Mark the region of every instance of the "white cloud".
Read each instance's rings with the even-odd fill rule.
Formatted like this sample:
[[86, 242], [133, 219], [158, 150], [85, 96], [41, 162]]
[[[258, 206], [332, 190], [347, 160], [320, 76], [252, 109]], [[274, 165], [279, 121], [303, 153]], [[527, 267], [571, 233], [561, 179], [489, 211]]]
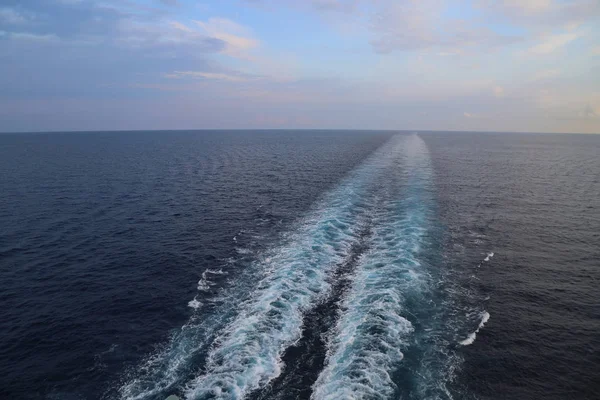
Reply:
[[600, 17], [600, 1], [596, 0], [473, 0], [476, 7], [490, 18], [495, 20], [499, 19], [506, 23], [522, 28], [530, 32], [551, 32], [557, 29], [564, 29], [572, 31], [587, 23], [592, 23]]
[[5, 23], [14, 25], [23, 24], [29, 19], [22, 14], [11, 8], [5, 7], [0, 8], [0, 21]]
[[560, 34], [553, 35], [546, 37], [544, 41], [538, 45], [534, 46], [529, 49], [530, 52], [536, 54], [548, 54], [553, 52], [563, 47], [578, 38], [580, 36], [576, 33], [566, 33]]
[[537, 72], [533, 75], [532, 80], [537, 81], [550, 79], [556, 77], [561, 73], [558, 69], [549, 69], [547, 70], [542, 70]]
[[[272, 81], [286, 82], [294, 79], [294, 71], [296, 63], [295, 58], [288, 53], [280, 52], [273, 54], [261, 46], [261, 42], [255, 38], [250, 29], [227, 18], [211, 18], [205, 21], [193, 20], [189, 26], [177, 21], [171, 21], [169, 25], [171, 29], [189, 37], [200, 35], [219, 41], [222, 45], [218, 52], [240, 60], [244, 62], [243, 68], [246, 73], [222, 74], [210, 74], [205, 72], [184, 74], [179, 73], [177, 77], [183, 76], [233, 82], [246, 82], [268, 77]], [[176, 77], [175, 74], [168, 74], [172, 77]]]
[[[476, 48], [488, 52], [492, 49], [521, 40], [519, 36], [501, 34], [472, 20], [447, 17], [446, 10], [449, 6], [449, 2], [445, 0], [400, 1], [390, 0], [375, 1], [376, 11], [370, 23], [370, 28], [373, 34], [371, 43], [378, 53], [389, 53], [396, 50], [407, 51], [430, 49], [440, 50], [437, 54], [444, 55], [458, 55], [466, 53], [466, 49]], [[457, 5], [463, 5], [459, 1]]]
[[508, 8], [516, 9], [524, 13], [535, 13], [544, 12], [550, 9], [553, 5], [553, 0], [502, 0], [502, 5]]
[[356, 11], [359, 3], [367, 3], [373, 0], [284, 0], [243, 0], [247, 3], [264, 8], [268, 7], [272, 9], [283, 4], [304, 11], [310, 10], [320, 12], [329, 12], [333, 13], [337, 12], [342, 13], [350, 13]]
[[226, 45], [223, 51], [226, 54], [233, 57], [246, 59], [249, 58], [247, 52], [258, 47], [260, 43], [258, 40], [254, 39], [248, 29], [228, 19], [222, 18], [211, 18], [207, 21], [193, 21], [210, 36], [223, 41]]
[[357, 0], [311, 0], [311, 3], [314, 8], [318, 10], [328, 11], [345, 12], [350, 12], [354, 10], [357, 4]]
[[176, 79], [181, 78], [197, 78], [204, 79], [225, 81], [230, 82], [244, 82], [255, 81], [261, 78], [257, 76], [242, 75], [244, 74], [225, 73], [221, 72], [217, 73], [213, 72], [193, 71], [174, 71], [174, 72], [165, 76], [168, 78]]
[[383, 53], [387, 53], [397, 49], [404, 50], [409, 49], [413, 50], [421, 48], [429, 47], [435, 44], [437, 36], [433, 30], [433, 26], [440, 24], [440, 17], [438, 4], [427, 4], [432, 1], [427, 1], [422, 3], [412, 2], [386, 2], [384, 6], [376, 12], [371, 22], [371, 28], [376, 36], [371, 42], [377, 51]]
[[214, 17], [215, 18], [210, 18], [206, 21], [194, 21], [197, 25], [204, 29], [207, 33], [212, 34], [216, 34], [220, 33], [225, 32], [232, 34], [238, 34], [243, 35], [249, 33], [248, 29], [241, 25], [231, 20], [226, 18], [222, 18]]
[[177, 30], [178, 30], [189, 33], [195, 32], [192, 29], [181, 23], [176, 21], [171, 21], [169, 25]]
[[215, 52], [219, 51], [224, 47], [224, 43], [218, 39], [206, 35], [200, 32], [194, 30], [177, 21], [165, 21], [158, 24], [151, 24], [133, 19], [121, 19], [118, 24], [119, 35], [115, 39], [116, 43], [123, 46], [135, 48], [156, 47], [170, 47], [177, 46], [181, 49], [183, 45], [190, 50], [206, 52]]
[[0, 31], [0, 36], [6, 37], [10, 39], [17, 40], [33, 42], [58, 42], [59, 40], [58, 36], [51, 34], [37, 34], [25, 32], [12, 32]]

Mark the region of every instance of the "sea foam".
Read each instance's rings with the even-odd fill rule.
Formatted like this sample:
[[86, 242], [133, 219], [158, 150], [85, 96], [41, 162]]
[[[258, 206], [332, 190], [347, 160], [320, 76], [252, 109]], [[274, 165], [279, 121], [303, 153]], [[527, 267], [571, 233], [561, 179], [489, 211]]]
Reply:
[[428, 218], [428, 204], [426, 190], [430, 168], [425, 145], [418, 136], [406, 137], [397, 171], [404, 183], [403, 191], [390, 189], [373, 222], [372, 247], [357, 267], [353, 283], [343, 302], [337, 324], [329, 339], [326, 366], [319, 376], [313, 388], [312, 399], [385, 399], [393, 395], [396, 387], [392, 374], [404, 357], [403, 349], [407, 348], [414, 328], [407, 318], [408, 313], [405, 308], [406, 295], [414, 291], [424, 290], [427, 272], [423, 270], [418, 256], [423, 237], [427, 230]]
[[288, 239], [284, 245], [273, 250], [263, 257], [256, 269], [264, 275], [251, 296], [239, 306], [239, 312], [216, 339], [208, 355], [205, 371], [187, 385], [186, 395], [187, 399], [202, 399], [206, 398], [229, 399], [242, 398], [251, 391], [262, 387], [281, 374], [283, 366], [282, 359], [283, 351], [301, 337], [304, 313], [327, 296], [331, 288], [329, 279], [336, 266], [344, 260], [353, 244], [357, 242], [364, 222], [372, 210], [377, 178], [391, 167], [403, 142], [396, 136], [356, 170], [336, 189], [327, 195], [319, 204], [315, 211], [302, 221], [301, 225]]
[[475, 341], [477, 334], [485, 325], [488, 321], [490, 317], [490, 315], [487, 311], [483, 311], [481, 315], [481, 320], [476, 330], [468, 335], [467, 338], [459, 342], [460, 345], [466, 346], [470, 345]]

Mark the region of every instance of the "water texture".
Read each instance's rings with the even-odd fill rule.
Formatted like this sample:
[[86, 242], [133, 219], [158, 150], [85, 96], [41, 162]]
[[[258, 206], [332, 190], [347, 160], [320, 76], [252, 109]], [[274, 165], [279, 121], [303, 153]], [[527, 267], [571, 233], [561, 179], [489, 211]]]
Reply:
[[490, 399], [503, 398], [598, 399], [600, 387], [596, 372], [600, 364], [599, 261], [600, 257], [600, 138], [595, 136], [406, 132], [281, 131], [179, 131], [0, 135], [0, 392], [1, 398], [44, 399], [163, 399], [173, 394], [186, 399]]

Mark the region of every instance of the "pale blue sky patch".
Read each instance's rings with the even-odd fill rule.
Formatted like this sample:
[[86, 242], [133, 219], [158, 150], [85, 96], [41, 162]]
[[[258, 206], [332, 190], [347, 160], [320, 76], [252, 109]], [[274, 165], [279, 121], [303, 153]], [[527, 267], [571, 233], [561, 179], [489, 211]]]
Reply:
[[0, 13], [0, 131], [44, 130], [214, 128], [343, 128], [585, 132], [600, 133], [600, 2], [594, 0], [215, 0], [3, 0]]

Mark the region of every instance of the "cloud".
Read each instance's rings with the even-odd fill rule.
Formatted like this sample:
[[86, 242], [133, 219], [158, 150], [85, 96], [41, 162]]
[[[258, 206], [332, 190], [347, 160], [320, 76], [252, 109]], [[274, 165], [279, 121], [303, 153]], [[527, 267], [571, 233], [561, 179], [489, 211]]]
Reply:
[[245, 35], [249, 35], [249, 30], [245, 27], [229, 19], [225, 18], [221, 18], [213, 17], [215, 18], [210, 18], [206, 21], [194, 21], [196, 24], [210, 34], [220, 34], [225, 33], [230, 34]]
[[560, 70], [556, 69], [548, 69], [546, 70], [542, 70], [535, 73], [532, 78], [533, 81], [547, 80], [553, 78], [557, 77], [560, 73]]
[[247, 52], [259, 46], [259, 41], [253, 38], [248, 29], [238, 24], [231, 20], [224, 18], [211, 18], [206, 21], [195, 21], [193, 22], [207, 33], [207, 34], [224, 42], [225, 46], [222, 52], [230, 56], [238, 58], [248, 58]]
[[491, 0], [475, 0], [476, 6], [483, 12], [493, 17], [498, 17], [503, 18], [508, 22], [529, 30], [535, 30], [540, 31], [560, 29], [572, 29], [584, 23], [592, 21], [600, 16], [600, 2], [596, 0], [579, 0], [573, 1], [551, 0], [503, 0], [499, 1]]
[[169, 25], [177, 30], [178, 30], [189, 33], [193, 33], [195, 31], [182, 23], [181, 23], [177, 21], [172, 21], [168, 24], [171, 24]]
[[499, 86], [495, 86], [493, 89], [493, 93], [495, 97], [503, 97], [505, 92], [503, 87]]
[[553, 0], [504, 0], [499, 2], [506, 8], [513, 9], [519, 12], [527, 14], [535, 13], [539, 13], [547, 11], [553, 6]]
[[136, 82], [164, 84], [164, 75], [170, 71], [202, 71], [214, 73], [227, 72], [214, 57], [226, 48], [226, 43], [201, 31], [185, 25], [183, 20], [175, 20], [177, 15], [133, 2], [120, 0], [84, 1], [79, 3], [38, 0], [31, 0], [27, 2], [31, 11], [23, 9], [23, 15], [30, 13], [37, 17], [34, 21], [25, 25], [0, 25], [0, 97], [22, 97], [27, 98], [65, 96], [95, 97], [110, 95], [115, 97], [126, 96], [137, 90], [127, 85]]
[[263, 7], [267, 6], [272, 7], [280, 6], [282, 4], [296, 8], [302, 8], [319, 12], [335, 12], [348, 13], [356, 11], [358, 4], [365, 1], [363, 0], [287, 0], [284, 2], [280, 0], [244, 0], [245, 3]]
[[331, 11], [347, 13], [354, 11], [357, 5], [358, 1], [356, 0], [311, 0], [310, 3], [314, 9], [322, 11]]
[[[57, 0], [51, 7], [44, 2], [39, 4], [39, 15], [44, 15], [44, 18], [37, 18], [34, 24], [29, 23], [27, 31], [5, 28], [4, 37], [15, 40], [25, 40], [41, 42], [60, 42], [67, 46], [88, 44], [110, 46], [117, 46], [123, 48], [157, 50], [149, 56], [164, 56], [170, 51], [171, 56], [184, 57], [190, 56], [197, 57], [203, 54], [222, 52], [227, 45], [224, 41], [188, 27], [181, 22], [167, 19], [172, 14], [162, 13], [158, 9], [131, 1], [123, 1], [105, 0], [101, 2], [70, 0]], [[20, 15], [33, 15], [30, 11], [24, 10]]]
[[14, 9], [6, 7], [2, 7], [0, 10], [0, 23], [4, 23], [12, 25], [17, 25], [27, 23], [30, 18], [21, 13]]
[[[0, 19], [0, 103], [0, 111], [11, 118], [0, 118], [0, 128], [34, 126], [52, 130], [64, 126], [96, 129], [104, 122], [114, 128], [160, 126], [164, 128], [187, 127], [250, 127], [280, 123], [269, 116], [280, 116], [285, 127], [299, 126], [298, 116], [307, 116], [312, 127], [412, 129], [577, 130], [600, 131], [598, 58], [592, 58], [598, 44], [597, 0], [501, 1], [465, 0], [261, 0], [248, 14], [248, 1], [216, 2], [203, 10], [178, 0], [180, 7], [167, 7], [158, 0], [2, 0], [0, 9], [8, 7], [30, 20], [17, 25]], [[33, 118], [30, 111], [37, 98], [42, 119]], [[304, 13], [288, 25], [286, 19], [296, 13]], [[104, 106], [105, 112], [81, 104]], [[569, 49], [569, 57], [562, 57], [560, 49]], [[536, 57], [528, 55], [552, 54], [556, 57]], [[70, 100], [63, 103], [53, 101], [59, 97]], [[352, 27], [349, 31], [339, 30], [340, 25]], [[18, 111], [7, 114], [7, 105]], [[18, 109], [11, 105], [22, 98]], [[143, 103], [154, 104], [150, 111]], [[472, 7], [475, 2], [486, 7]]]
[[223, 81], [232, 82], [246, 82], [255, 81], [261, 79], [261, 77], [238, 73], [224, 72], [215, 72], [193, 71], [175, 71], [171, 73], [164, 76], [168, 78], [174, 79], [189, 78], [203, 79]]
[[21, 41], [48, 43], [51, 42], [58, 42], [59, 38], [53, 34], [38, 34], [26, 32], [12, 32], [0, 31], [0, 37], [5, 37], [9, 39]]
[[530, 52], [536, 54], [548, 54], [553, 52], [563, 47], [578, 38], [580, 36], [576, 33], [566, 33], [553, 35], [547, 37], [540, 43], [534, 46], [529, 49]]
[[[571, 81], [566, 81], [561, 84], [547, 85], [538, 89], [528, 88], [524, 89], [531, 93], [531, 99], [533, 102], [533, 106], [542, 111], [548, 117], [558, 120], [588, 122], [593, 124], [588, 126], [583, 130], [588, 131], [596, 129], [596, 133], [600, 133], [600, 91], [588, 90], [581, 86], [575, 86]], [[587, 82], [584, 86], [590, 86]]]
[[222, 40], [201, 33], [188, 28], [184, 25], [176, 21], [171, 21], [167, 23], [152, 24], [143, 22], [133, 19], [123, 19], [118, 23], [117, 30], [118, 34], [114, 39], [117, 44], [124, 46], [138, 48], [159, 48], [175, 50], [177, 48], [181, 51], [193, 51], [205, 53], [216, 52], [222, 51], [226, 45]]
[[596, 108], [596, 109], [591, 106], [591, 104], [587, 104], [583, 110], [579, 113], [580, 116], [584, 118], [595, 118], [599, 116], [600, 116], [600, 107]]
[[522, 39], [521, 37], [500, 34], [486, 27], [476, 25], [461, 19], [448, 18], [445, 14], [447, 3], [443, 0], [431, 0], [398, 2], [389, 0], [376, 3], [381, 5], [371, 20], [370, 28], [374, 36], [370, 43], [378, 53], [390, 53], [394, 51], [410, 51], [434, 48], [451, 50], [441, 53], [460, 53], [469, 48], [477, 48], [486, 51], [502, 45], [514, 43]]

